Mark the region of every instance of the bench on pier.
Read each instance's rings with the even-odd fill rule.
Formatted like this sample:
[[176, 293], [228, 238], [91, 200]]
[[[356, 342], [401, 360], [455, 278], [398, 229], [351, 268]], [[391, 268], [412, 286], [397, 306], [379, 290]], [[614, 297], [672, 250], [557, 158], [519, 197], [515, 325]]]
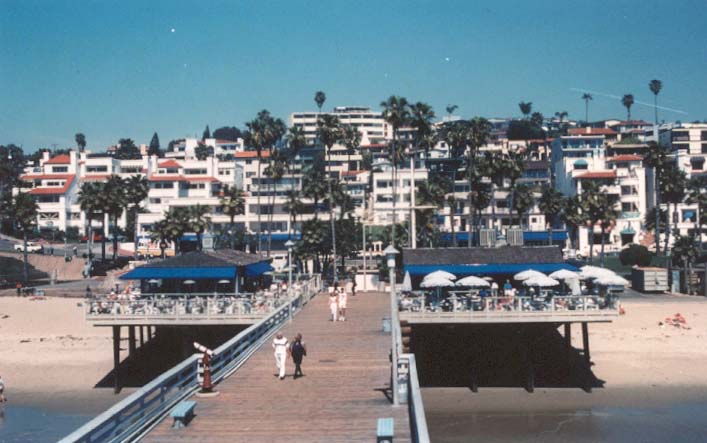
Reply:
[[394, 434], [394, 418], [379, 418], [377, 422], [377, 443], [392, 443]]
[[185, 427], [188, 423], [194, 416], [194, 410], [196, 405], [196, 401], [182, 401], [171, 411], [170, 416], [174, 419], [173, 428], [177, 429]]

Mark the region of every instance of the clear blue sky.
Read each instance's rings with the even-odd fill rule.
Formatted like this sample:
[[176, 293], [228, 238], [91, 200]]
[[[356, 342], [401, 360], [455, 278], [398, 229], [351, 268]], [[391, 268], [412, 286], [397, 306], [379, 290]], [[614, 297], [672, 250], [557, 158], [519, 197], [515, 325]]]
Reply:
[[[584, 105], [578, 88], [616, 95], [633, 93], [637, 101], [653, 102], [647, 83], [655, 77], [664, 82], [659, 104], [688, 113], [661, 112], [661, 118], [688, 121], [707, 118], [707, 13], [704, 1], [620, 1], [548, 2], [544, 1], [490, 2], [485, 6], [469, 1], [324, 1], [182, 2], [170, 1], [0, 0], [0, 144], [21, 143], [27, 152], [56, 143], [60, 147], [72, 146], [75, 132], [85, 132], [89, 148], [100, 150], [126, 136], [146, 144], [156, 130], [164, 147], [171, 138], [199, 135], [205, 126], [242, 125], [264, 107], [285, 120], [292, 111], [316, 109], [312, 99], [315, 90], [327, 92], [326, 109], [339, 105], [367, 105], [375, 107], [391, 93], [430, 103], [441, 116], [447, 103], [458, 104], [461, 116], [518, 116], [517, 102], [525, 99], [546, 116], [565, 109], [572, 118], [584, 118]], [[597, 95], [590, 106], [590, 119], [626, 116], [619, 100]], [[634, 104], [633, 116], [652, 120], [652, 108]]]

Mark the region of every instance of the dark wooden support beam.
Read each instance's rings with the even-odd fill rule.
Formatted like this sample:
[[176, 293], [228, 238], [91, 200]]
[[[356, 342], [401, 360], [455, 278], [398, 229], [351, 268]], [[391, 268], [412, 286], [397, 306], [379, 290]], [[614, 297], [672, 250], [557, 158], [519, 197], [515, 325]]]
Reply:
[[113, 369], [114, 377], [114, 393], [116, 394], [120, 392], [119, 372], [120, 356], [120, 336], [121, 330], [120, 326], [113, 326], [113, 348], [114, 370]]
[[140, 326], [139, 327], [139, 337], [140, 347], [143, 347], [145, 341], [144, 338], [144, 328], [146, 327]]
[[132, 357], [136, 352], [136, 343], [135, 330], [135, 326], [128, 326], [128, 339], [129, 343], [128, 344], [129, 356]]
[[591, 365], [591, 361], [589, 343], [588, 322], [582, 322], [582, 329], [583, 347], [583, 351], [585, 360], [588, 365]]
[[534, 392], [535, 384], [534, 355], [534, 348], [533, 344], [534, 338], [529, 332], [531, 331], [525, 331], [526, 337], [526, 355], [527, 371], [526, 388], [527, 392], [532, 393]]

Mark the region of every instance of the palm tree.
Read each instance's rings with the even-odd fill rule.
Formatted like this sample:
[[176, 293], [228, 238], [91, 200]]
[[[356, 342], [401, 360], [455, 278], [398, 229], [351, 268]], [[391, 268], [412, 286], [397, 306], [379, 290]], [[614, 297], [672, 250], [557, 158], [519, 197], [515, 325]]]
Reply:
[[594, 244], [594, 228], [603, 215], [602, 213], [603, 201], [600, 200], [606, 195], [601, 193], [600, 187], [594, 182], [589, 181], [585, 183], [583, 180], [581, 197], [583, 205], [583, 213], [589, 229], [590, 251], [589, 259], [590, 263], [593, 263]]
[[189, 229], [196, 233], [197, 241], [197, 247], [200, 252], [203, 248], [202, 241], [202, 235], [209, 227], [211, 223], [211, 217], [210, 219], [211, 210], [210, 206], [198, 204], [188, 207], [188, 223]]
[[457, 241], [455, 227], [455, 217], [457, 205], [457, 200], [453, 192], [447, 194], [445, 200], [449, 208], [451, 236], [452, 246], [455, 247], [457, 246]]
[[361, 141], [361, 134], [358, 129], [352, 126], [346, 126], [343, 130], [343, 138], [342, 142], [346, 148], [346, 152], [348, 157], [347, 163], [348, 165], [347, 169], [351, 169], [351, 155], [356, 154], [359, 149]]
[[515, 191], [516, 183], [519, 178], [521, 178], [525, 167], [524, 164], [524, 159], [522, 154], [514, 151], [507, 154], [500, 165], [501, 169], [501, 176], [509, 180], [510, 184], [510, 221], [512, 226], [513, 220], [513, 214]]
[[390, 156], [392, 163], [392, 176], [393, 184], [392, 188], [393, 198], [393, 220], [391, 234], [391, 243], [397, 237], [395, 232], [397, 221], [396, 205], [397, 197], [397, 169], [400, 161], [403, 156], [404, 149], [399, 142], [398, 132], [401, 127], [407, 125], [410, 117], [407, 98], [396, 96], [391, 96], [380, 104], [383, 109], [382, 115], [385, 121], [391, 125], [393, 138], [390, 147]]
[[32, 231], [37, 222], [38, 206], [31, 194], [20, 192], [13, 199], [11, 208], [16, 225], [23, 234], [23, 280], [25, 284], [28, 282], [28, 255], [27, 234]]
[[493, 153], [488, 153], [482, 157], [478, 169], [482, 176], [490, 178], [491, 187], [490, 192], [490, 196], [492, 212], [492, 222], [494, 233], [497, 233], [496, 200], [496, 191], [498, 187], [503, 186], [506, 163], [501, 155]]
[[109, 223], [112, 219], [112, 227], [113, 261], [117, 260], [118, 240], [118, 219], [121, 217], [124, 210], [128, 205], [125, 193], [124, 181], [118, 175], [111, 175], [106, 183], [105, 192], [109, 198], [106, 205], [106, 212], [109, 216]]
[[100, 195], [104, 190], [100, 183], [84, 182], [79, 190], [78, 195], [77, 202], [80, 206], [81, 210], [84, 211], [87, 222], [87, 260], [91, 264], [93, 252], [92, 250], [93, 238], [93, 220], [95, 215], [102, 212], [103, 208], [102, 203], [100, 200]]
[[689, 181], [688, 190], [688, 196], [686, 202], [697, 206], [694, 234], [695, 240], [699, 246], [702, 242], [702, 221], [707, 210], [707, 193], [704, 192], [707, 190], [707, 177], [694, 177]]
[[658, 125], [658, 110], [657, 99], [658, 95], [662, 89], [662, 81], [655, 79], [650, 81], [649, 86], [650, 91], [654, 94], [654, 100], [655, 120], [655, 124]]
[[595, 209], [598, 213], [598, 218], [601, 231], [601, 249], [600, 264], [603, 268], [604, 264], [605, 238], [608, 229], [614, 225], [618, 216], [618, 211], [615, 207], [615, 204], [608, 198], [607, 194], [601, 194], [597, 200], [597, 205]]
[[86, 144], [86, 139], [84, 134], [82, 133], [78, 133], [76, 134], [75, 135], [75, 141], [79, 150], [79, 152], [83, 152], [85, 148]]
[[[477, 243], [480, 239], [481, 213], [487, 208], [491, 202], [491, 194], [489, 182], [484, 182], [482, 174], [485, 167], [483, 162], [477, 170], [473, 171], [473, 175], [470, 182], [470, 206], [469, 211], [474, 214], [474, 220], [473, 225], [476, 231]], [[471, 226], [469, 232], [471, 237]]]
[[289, 150], [289, 156], [290, 164], [289, 168], [291, 176], [291, 182], [290, 186], [294, 187], [295, 162], [302, 149], [307, 145], [307, 141], [304, 129], [300, 126], [294, 126], [289, 128], [287, 136], [287, 142]]
[[152, 241], [158, 242], [161, 252], [161, 258], [164, 259], [165, 257], [165, 250], [168, 242], [172, 240], [169, 225], [166, 219], [161, 219], [163, 220], [159, 220], [153, 224], [153, 228], [150, 236]]
[[626, 106], [627, 112], [627, 120], [631, 121], [631, 107], [634, 103], [634, 98], [632, 94], [625, 94], [622, 98], [622, 103], [625, 108]]
[[559, 111], [554, 114], [559, 120], [559, 134], [561, 135], [565, 133], [565, 129], [564, 120], [568, 115], [568, 111]]
[[181, 240], [185, 232], [191, 229], [191, 215], [188, 207], [172, 207], [165, 213], [164, 224], [164, 228], [168, 239], [174, 243], [175, 247], [175, 253], [181, 253]]
[[329, 206], [330, 223], [331, 227], [332, 249], [334, 267], [333, 268], [333, 274], [334, 282], [338, 281], [336, 265], [337, 261], [336, 248], [336, 234], [334, 212], [334, 202], [332, 188], [331, 165], [331, 151], [334, 145], [340, 141], [343, 135], [340, 123], [338, 117], [331, 115], [319, 115], [317, 132], [319, 140], [326, 147], [327, 163], [327, 175]]
[[[479, 148], [486, 144], [491, 131], [491, 125], [485, 118], [479, 117], [475, 117], [469, 121], [467, 126], [466, 141], [467, 148], [466, 157], [466, 165], [469, 188], [468, 200], [470, 211], [472, 206], [472, 196], [471, 192], [473, 183], [473, 175], [475, 172], [475, 161]], [[469, 232], [467, 247], [472, 247], [472, 239], [471, 232]]]
[[589, 125], [588, 113], [589, 105], [589, 101], [593, 100], [593, 96], [592, 95], [588, 93], [584, 93], [581, 98], [585, 101], [585, 124]]
[[563, 194], [554, 188], [549, 186], [545, 186], [538, 201], [538, 206], [540, 210], [544, 215], [547, 229], [548, 229], [548, 244], [552, 246], [552, 229], [558, 218], [561, 213], [563, 200]]
[[[452, 177], [448, 184], [450, 189], [448, 191], [452, 198], [447, 201], [456, 208], [456, 201], [453, 197], [460, 162], [458, 160], [465, 155], [469, 140], [469, 121], [463, 120], [457, 120], [457, 121], [445, 123], [440, 132], [442, 139], [448, 144], [448, 156], [455, 162], [452, 169]], [[456, 234], [453, 229], [454, 221], [453, 209], [451, 209], [450, 216], [450, 220], [452, 227], [452, 242], [456, 247]], [[467, 166], [466, 171], [470, 170]]]
[[316, 103], [319, 110], [320, 115], [322, 111], [322, 107], [326, 100], [326, 94], [322, 91], [317, 91], [315, 94], [314, 99], [315, 103]]
[[[655, 207], [660, 208], [660, 201], [661, 193], [659, 189], [661, 181], [661, 175], [667, 164], [669, 149], [653, 141], [648, 143], [648, 151], [645, 160], [647, 165], [653, 169], [653, 190], [655, 197]], [[655, 241], [656, 255], [660, 255], [660, 239], [659, 235], [660, 231], [660, 220], [658, 217], [659, 212], [655, 211], [655, 223]]]
[[[692, 266], [699, 256], [699, 252], [692, 239], [687, 236], [681, 236], [676, 239], [671, 252], [672, 262], [679, 267], [687, 268], [687, 275], [692, 275]], [[689, 277], [687, 280], [688, 290], [688, 294], [692, 293]]]
[[283, 178], [287, 170], [287, 159], [285, 153], [280, 150], [274, 150], [270, 157], [269, 164], [264, 173], [270, 180], [272, 186], [271, 203], [268, 218], [268, 231], [267, 256], [269, 257], [271, 252], [272, 238], [272, 232], [273, 218], [275, 210], [275, 202], [277, 194], [277, 185]]
[[323, 169], [324, 165], [316, 163], [308, 167], [305, 171], [303, 178], [303, 183], [302, 187], [304, 196], [313, 200], [314, 218], [318, 218], [318, 212], [319, 203], [327, 194], [326, 176]]
[[518, 105], [520, 110], [526, 120], [528, 118], [532, 111], [532, 102], [525, 102], [521, 101]]
[[288, 191], [284, 208], [289, 213], [290, 217], [290, 228], [288, 234], [288, 238], [291, 239], [293, 229], [297, 228], [296, 227], [297, 217], [304, 212], [304, 205], [300, 197], [300, 193], [297, 189], [293, 189]]
[[[667, 253], [671, 231], [670, 220], [674, 221], [675, 229], [677, 231], [677, 219], [674, 212], [678, 204], [682, 203], [685, 198], [687, 185], [687, 181], [685, 172], [679, 169], [675, 163], [667, 163], [661, 174], [660, 188], [660, 192], [664, 201], [666, 202], [668, 211], [668, 223], [666, 226], [666, 236], [664, 245], [664, 249]], [[670, 211], [671, 202], [673, 205], [673, 212]]]
[[131, 211], [133, 219], [134, 229], [133, 236], [135, 257], [137, 257], [138, 235], [139, 228], [138, 221], [138, 215], [141, 203], [148, 197], [149, 191], [149, 185], [147, 179], [143, 176], [135, 175], [128, 178], [124, 179], [125, 195], [126, 204], [131, 205]]
[[571, 232], [570, 238], [573, 250], [577, 248], [578, 228], [584, 224], [586, 219], [585, 212], [585, 205], [580, 195], [563, 198], [562, 210], [561, 215], [565, 225], [569, 227]]
[[[244, 213], [245, 209], [245, 194], [240, 188], [233, 186], [225, 185], [220, 194], [219, 204], [223, 213], [229, 216], [230, 224], [230, 230], [234, 231], [234, 221], [236, 216]], [[231, 244], [231, 249], [235, 249], [234, 238], [236, 238], [232, 235], [230, 236]]]
[[515, 209], [519, 219], [519, 225], [522, 230], [523, 222], [523, 216], [535, 205], [535, 198], [532, 189], [522, 183], [512, 188], [511, 194], [513, 202], [513, 206], [511, 206], [511, 210]]
[[445, 109], [448, 115], [448, 121], [451, 121], [452, 113], [453, 115], [454, 111], [458, 109], [458, 107], [457, 105], [453, 105], [449, 104], [451, 105], [447, 105]]
[[261, 206], [260, 201], [262, 182], [261, 184], [263, 157], [263, 150], [271, 150], [277, 141], [281, 139], [285, 132], [285, 123], [280, 119], [273, 118], [268, 110], [263, 110], [258, 113], [257, 118], [246, 124], [249, 130], [248, 143], [257, 150], [258, 165], [257, 180], [258, 184], [256, 192], [257, 200], [257, 224], [258, 252], [262, 251], [262, 242], [261, 233], [262, 229], [261, 216]]

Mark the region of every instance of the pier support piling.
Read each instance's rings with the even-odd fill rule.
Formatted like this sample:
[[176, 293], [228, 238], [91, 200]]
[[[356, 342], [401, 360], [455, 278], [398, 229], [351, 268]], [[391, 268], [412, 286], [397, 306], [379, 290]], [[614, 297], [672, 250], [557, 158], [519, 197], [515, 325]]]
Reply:
[[141, 326], [139, 328], [139, 337], [140, 347], [141, 349], [144, 345], [144, 328], [145, 327]]
[[128, 329], [128, 338], [129, 344], [128, 342], [129, 357], [133, 357], [136, 352], [136, 343], [135, 330], [135, 326], [129, 326]]
[[589, 343], [588, 322], [582, 322], [582, 327], [583, 349], [583, 353], [587, 364], [591, 366], [591, 361]]
[[528, 335], [526, 343], [526, 351], [527, 371], [526, 388], [527, 392], [532, 393], [534, 392], [535, 384], [534, 357], [534, 352], [533, 337], [529, 336]]
[[114, 368], [113, 372], [114, 376], [114, 393], [116, 394], [120, 392], [119, 372], [120, 356], [120, 342], [121, 326], [113, 326], [113, 350]]

